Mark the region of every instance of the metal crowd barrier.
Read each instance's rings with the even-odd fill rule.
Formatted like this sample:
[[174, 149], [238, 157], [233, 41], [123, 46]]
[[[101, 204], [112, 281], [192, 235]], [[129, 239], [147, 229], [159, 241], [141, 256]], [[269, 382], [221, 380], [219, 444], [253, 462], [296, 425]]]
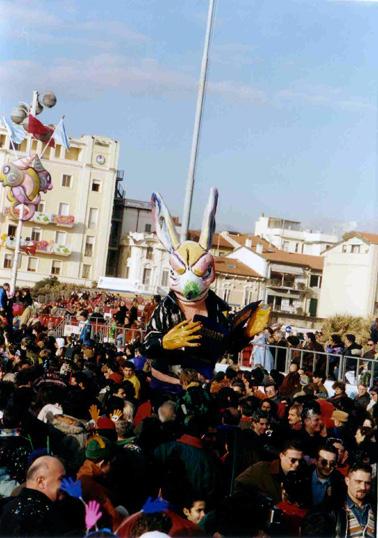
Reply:
[[[115, 343], [120, 336], [124, 344], [127, 344], [138, 339], [142, 342], [145, 332], [143, 329], [132, 328], [132, 329], [121, 326], [116, 326], [105, 323], [98, 323], [98, 321], [91, 322], [92, 332], [92, 336], [94, 340], [100, 343], [109, 342]], [[78, 327], [80, 322], [71, 316], [67, 316], [57, 328], [60, 336], [64, 336], [66, 326], [70, 326]]]
[[[348, 381], [345, 375], [353, 371], [356, 381], [362, 376], [366, 379], [365, 383], [372, 387], [374, 378], [378, 377], [378, 360], [374, 358], [366, 358], [358, 356], [349, 356], [327, 352], [323, 352], [300, 348], [297, 348], [267, 344], [253, 344], [251, 356], [253, 361], [253, 348], [264, 348], [264, 353], [261, 363], [266, 364], [268, 359], [267, 355], [269, 351], [273, 357], [274, 368], [286, 374], [288, 373], [290, 364], [294, 361], [298, 363], [299, 367], [312, 374], [316, 370], [322, 372], [327, 379], [332, 379], [340, 381]], [[239, 354], [239, 365], [241, 356]]]

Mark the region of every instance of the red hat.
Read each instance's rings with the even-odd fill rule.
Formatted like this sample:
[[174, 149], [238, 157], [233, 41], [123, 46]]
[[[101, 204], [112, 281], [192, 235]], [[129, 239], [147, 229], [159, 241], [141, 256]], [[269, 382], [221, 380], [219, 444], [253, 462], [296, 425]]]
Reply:
[[115, 425], [114, 423], [111, 419], [106, 416], [100, 416], [97, 421], [96, 426], [98, 430], [115, 430]]

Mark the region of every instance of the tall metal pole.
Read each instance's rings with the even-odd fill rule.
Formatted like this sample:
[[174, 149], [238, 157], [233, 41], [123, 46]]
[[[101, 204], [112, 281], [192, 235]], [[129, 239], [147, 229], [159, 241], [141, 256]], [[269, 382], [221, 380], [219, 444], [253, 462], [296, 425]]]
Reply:
[[203, 103], [205, 94], [208, 62], [208, 54], [212, 31], [214, 12], [215, 0], [209, 0], [208, 14], [205, 41], [202, 60], [200, 77], [195, 116], [194, 127], [189, 168], [186, 186], [185, 198], [180, 238], [182, 241], [186, 240], [190, 221], [191, 210], [194, 186], [196, 166], [199, 141], [202, 117]]
[[[14, 294], [16, 285], [18, 269], [18, 262], [20, 254], [20, 248], [23, 222], [24, 207], [22, 203], [19, 207], [19, 216], [16, 233], [15, 244], [15, 250], [12, 271], [10, 288], [11, 294]], [[34, 90], [33, 93], [33, 97], [30, 112], [34, 117], [36, 113], [37, 102], [38, 98], [38, 92]], [[28, 156], [31, 151], [32, 136], [30, 133], [28, 136], [26, 152]]]
[[24, 206], [22, 203], [19, 207], [19, 218], [16, 231], [15, 242], [15, 250], [13, 262], [10, 290], [11, 294], [13, 295], [15, 291], [17, 277], [18, 267], [18, 262], [20, 254], [20, 247], [22, 230], [23, 220]]

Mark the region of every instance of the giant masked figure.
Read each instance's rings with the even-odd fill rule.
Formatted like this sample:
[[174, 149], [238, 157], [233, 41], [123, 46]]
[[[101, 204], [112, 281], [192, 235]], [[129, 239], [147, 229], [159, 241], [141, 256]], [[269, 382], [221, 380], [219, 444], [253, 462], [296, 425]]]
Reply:
[[252, 303], [236, 314], [229, 316], [230, 306], [209, 288], [216, 278], [213, 256], [210, 252], [215, 225], [215, 215], [219, 191], [211, 189], [209, 200], [204, 215], [199, 242], [186, 240], [181, 243], [169, 212], [160, 194], [156, 193], [152, 195], [153, 216], [157, 237], [170, 254], [170, 292], [156, 308], [148, 325], [144, 343], [145, 354], [153, 360], [153, 373], [158, 379], [169, 382], [170, 365], [178, 364], [184, 367], [191, 367], [202, 373], [207, 379], [211, 376], [215, 363], [227, 352], [237, 352], [244, 348], [252, 337], [265, 328], [269, 317], [269, 309], [260, 305], [260, 301]]

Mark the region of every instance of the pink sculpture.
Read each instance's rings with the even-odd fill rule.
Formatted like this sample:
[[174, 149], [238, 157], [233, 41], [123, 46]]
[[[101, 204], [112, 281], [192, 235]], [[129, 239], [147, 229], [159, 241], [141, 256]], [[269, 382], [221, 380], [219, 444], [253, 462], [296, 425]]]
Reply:
[[5, 187], [9, 187], [9, 191], [7, 197], [11, 203], [10, 214], [13, 218], [18, 219], [20, 215], [20, 209], [18, 206], [23, 205], [22, 221], [26, 221], [32, 218], [41, 199], [40, 192], [46, 192], [52, 189], [51, 175], [43, 166], [38, 156], [35, 154], [3, 165], [0, 171], [0, 180]]

